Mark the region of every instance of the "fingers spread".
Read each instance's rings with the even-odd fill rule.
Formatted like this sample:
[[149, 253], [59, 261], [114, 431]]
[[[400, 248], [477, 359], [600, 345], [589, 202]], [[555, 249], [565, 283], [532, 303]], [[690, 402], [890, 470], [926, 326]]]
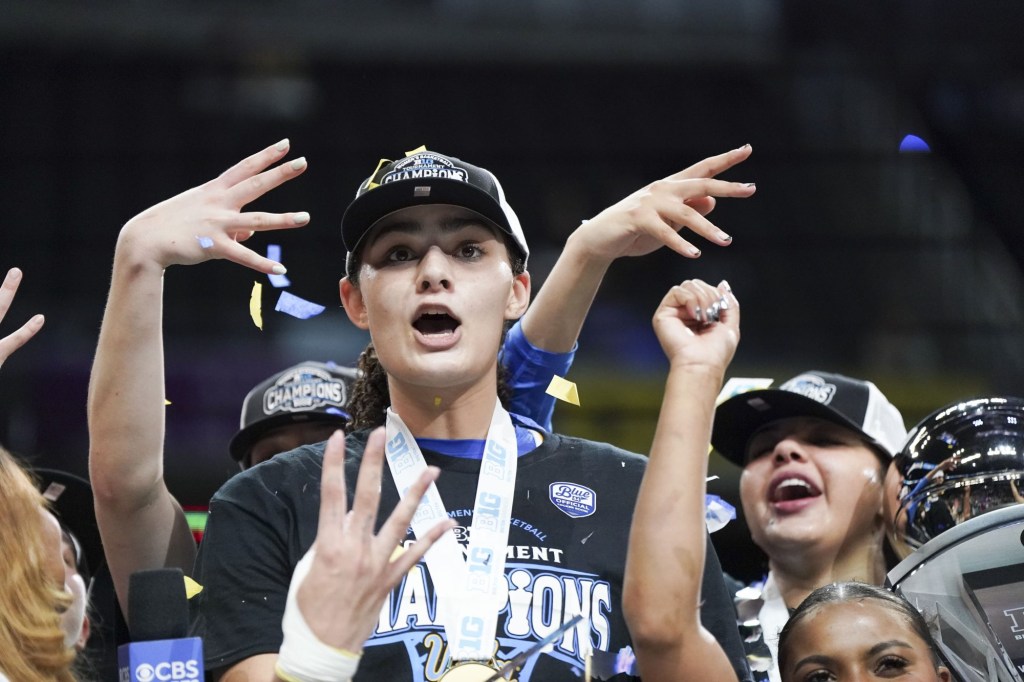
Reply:
[[[697, 210], [686, 203], [682, 203], [674, 198], [665, 197], [660, 200], [658, 212], [671, 226], [675, 230], [686, 228], [715, 243], [723, 246], [731, 243], [732, 238], [706, 218]], [[663, 239], [672, 248], [683, 255], [689, 255], [695, 257], [700, 255], [699, 250], [694, 247], [690, 248], [691, 253], [681, 250], [668, 241]]]
[[4, 318], [13, 300], [22, 279], [22, 271], [16, 267], [10, 269], [6, 275], [3, 282], [0, 286], [0, 321]]
[[233, 202], [238, 206], [246, 205], [267, 192], [302, 174], [309, 167], [304, 156], [281, 164], [271, 169], [248, 176], [231, 186], [229, 193]]
[[448, 518], [440, 521], [423, 537], [419, 537], [401, 553], [392, 559], [391, 566], [397, 576], [404, 575], [418, 562], [433, 545], [439, 539], [456, 525], [455, 520]]
[[0, 366], [14, 352], [22, 346], [29, 340], [43, 327], [44, 321], [44, 316], [38, 313], [16, 331], [0, 340]]
[[672, 179], [701, 178], [707, 178], [714, 177], [748, 158], [752, 151], [751, 145], [747, 144], [735, 149], [715, 156], [709, 157], [671, 176]]
[[288, 151], [290, 147], [289, 139], [284, 139], [240, 161], [223, 172], [215, 181], [227, 187], [233, 187], [247, 178], [251, 178], [282, 158]]
[[439, 468], [431, 466], [421, 473], [416, 481], [402, 496], [401, 500], [389, 517], [380, 531], [380, 535], [384, 540], [392, 545], [396, 544], [405, 538], [408, 529], [425, 493], [437, 478], [440, 472]]
[[713, 211], [717, 203], [715, 197], [706, 196], [704, 197], [698, 197], [691, 199], [686, 199], [685, 203], [703, 216], [707, 215], [712, 211]]
[[256, 271], [267, 274], [285, 274], [287, 270], [283, 265], [262, 256], [235, 241], [227, 240], [220, 244], [220, 250], [223, 258], [250, 268]]
[[334, 432], [328, 440], [325, 449], [322, 466], [320, 513], [317, 538], [319, 542], [322, 538], [334, 538], [342, 527], [347, 510], [345, 475], [345, 449], [344, 434], [339, 430]]

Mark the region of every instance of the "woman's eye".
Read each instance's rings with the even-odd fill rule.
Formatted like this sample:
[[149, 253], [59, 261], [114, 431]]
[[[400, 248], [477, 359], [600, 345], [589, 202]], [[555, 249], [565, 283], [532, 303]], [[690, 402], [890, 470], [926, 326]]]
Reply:
[[810, 673], [804, 677], [804, 682], [828, 682], [837, 679], [828, 670], [818, 670]]
[[878, 661], [876, 665], [876, 674], [883, 676], [894, 676], [900, 674], [907, 668], [908, 664], [907, 660], [897, 656], [886, 656]]
[[470, 259], [477, 258], [483, 254], [482, 248], [476, 244], [464, 244], [458, 248], [458, 253], [461, 258]]
[[394, 247], [388, 251], [385, 257], [385, 261], [389, 263], [400, 262], [406, 262], [412, 260], [414, 256], [412, 251], [406, 247]]

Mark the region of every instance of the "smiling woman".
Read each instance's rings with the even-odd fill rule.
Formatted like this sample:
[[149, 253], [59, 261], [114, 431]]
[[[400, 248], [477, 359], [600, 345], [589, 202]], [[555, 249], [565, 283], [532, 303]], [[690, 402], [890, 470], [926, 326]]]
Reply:
[[[627, 532], [646, 458], [608, 444], [561, 436], [504, 407], [499, 398], [498, 355], [506, 325], [526, 313], [530, 297], [527, 246], [518, 222], [492, 173], [453, 157], [420, 149], [397, 161], [383, 161], [359, 189], [342, 222], [347, 274], [339, 286], [346, 314], [372, 341], [360, 364], [364, 374], [352, 396], [354, 431], [277, 456], [234, 477], [213, 497], [209, 522], [196, 564], [197, 579], [205, 588], [196, 599], [209, 669], [226, 680], [278, 677], [289, 680], [487, 680], [510, 665], [521, 682], [578, 680], [581, 668], [592, 667], [596, 677], [637, 678], [621, 597]], [[687, 197], [710, 211], [710, 195], [751, 196], [754, 188], [707, 178], [748, 156], [749, 147], [717, 157], [672, 181], [674, 224], [704, 221], [701, 212], [683, 203]], [[624, 208], [589, 222], [606, 249], [581, 261], [600, 263], [597, 279], [618, 255], [647, 253], [664, 242], [686, 241], [654, 212], [666, 240], [635, 233]], [[733, 656], [722, 656], [723, 665], [747, 678], [731, 608], [712, 548], [707, 569], [695, 571], [705, 589], [701, 619]], [[562, 627], [561, 644], [539, 653], [535, 645]], [[706, 533], [691, 533], [707, 551]]]
[[798, 606], [814, 589], [837, 581], [856, 580], [878, 585], [884, 580], [886, 567], [884, 551], [883, 486], [886, 466], [906, 435], [901, 415], [873, 383], [836, 374], [809, 370], [775, 388], [742, 393], [722, 403], [716, 410], [712, 442], [723, 457], [743, 468], [740, 481], [740, 497], [752, 538], [768, 557], [769, 572], [757, 595], [756, 618], [746, 617], [740, 628], [745, 630], [751, 667], [772, 681], [778, 681], [776, 636], [789, 618], [789, 610]]

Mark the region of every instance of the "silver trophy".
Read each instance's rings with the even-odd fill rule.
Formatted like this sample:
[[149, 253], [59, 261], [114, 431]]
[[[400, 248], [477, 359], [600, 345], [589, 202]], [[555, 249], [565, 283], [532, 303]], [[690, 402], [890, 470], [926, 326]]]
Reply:
[[1020, 489], [1024, 475], [1024, 400], [1012, 397], [987, 397], [952, 404], [930, 415], [911, 431], [902, 451], [895, 457], [886, 485], [890, 493], [886, 502], [889, 540], [904, 560], [889, 573], [886, 584], [914, 604], [926, 617], [943, 658], [957, 677], [964, 682], [1024, 682], [1024, 507]]

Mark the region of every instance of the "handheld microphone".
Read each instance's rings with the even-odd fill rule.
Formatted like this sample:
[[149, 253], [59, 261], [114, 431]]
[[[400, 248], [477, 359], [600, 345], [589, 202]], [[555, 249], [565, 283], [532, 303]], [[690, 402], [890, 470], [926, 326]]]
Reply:
[[204, 676], [202, 640], [197, 637], [188, 637], [189, 609], [183, 573], [180, 569], [165, 568], [141, 571], [132, 574], [130, 578], [128, 600], [128, 624], [132, 642], [118, 647], [119, 682], [202, 682]]

